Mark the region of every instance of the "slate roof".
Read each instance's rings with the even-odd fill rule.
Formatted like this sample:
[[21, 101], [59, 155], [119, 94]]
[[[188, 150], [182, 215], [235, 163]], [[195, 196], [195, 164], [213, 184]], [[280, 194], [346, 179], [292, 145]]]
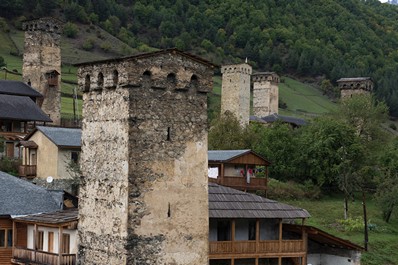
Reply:
[[298, 126], [306, 125], [307, 123], [307, 121], [303, 119], [295, 117], [279, 115], [277, 114], [272, 114], [261, 118], [253, 116], [250, 116], [250, 120], [253, 121], [270, 123], [278, 121], [279, 120], [288, 123]]
[[55, 196], [63, 196], [62, 192], [57, 194], [35, 185], [25, 180], [21, 179], [0, 171], [0, 216], [22, 215], [47, 212], [53, 212], [61, 209], [62, 205], [62, 198], [55, 199]]
[[33, 101], [30, 97], [26, 96], [18, 96], [12, 95], [0, 94], [0, 118], [3, 119], [17, 120], [26, 121], [33, 121], [52, 122], [48, 115], [45, 114]]
[[175, 48], [169, 48], [171, 49], [166, 49], [153, 52], [137, 54], [137, 55], [123, 57], [117, 58], [113, 58], [102, 60], [93, 61], [89, 62], [85, 62], [74, 64], [74, 66], [79, 67], [86, 65], [101, 63], [115, 62], [122, 61], [128, 59], [136, 59], [147, 58], [160, 55], [169, 53], [178, 54], [184, 57], [190, 58], [192, 60], [197, 62], [208, 66], [209, 67], [216, 68], [220, 67], [200, 57], [192, 54], [181, 51]]
[[[81, 147], [81, 140], [82, 130], [77, 128], [69, 128], [53, 127], [37, 126], [36, 129], [40, 131], [51, 141], [56, 145], [59, 147], [77, 147], [75, 148]], [[34, 131], [29, 135], [27, 136], [26, 141], [32, 135], [33, 135], [35, 131]]]
[[0, 81], [0, 94], [15, 95], [23, 96], [36, 97], [43, 97], [43, 95], [27, 84], [21, 81], [1, 80]]
[[306, 218], [311, 216], [306, 210], [261, 197], [253, 194], [240, 191], [230, 188], [218, 185], [214, 183], [209, 183], [209, 191], [208, 195], [209, 203], [209, 218], [239, 218], [252, 219], [250, 218], [271, 219], [278, 218], [287, 219]]
[[209, 150], [208, 153], [208, 161], [221, 161], [219, 162], [226, 161], [231, 160], [231, 159], [245, 154], [251, 151], [250, 149], [246, 149], [242, 150]]
[[71, 209], [63, 210], [49, 213], [45, 213], [16, 217], [13, 219], [20, 221], [36, 223], [49, 224], [61, 224], [66, 223], [73, 222], [78, 220], [78, 210], [77, 208], [73, 208]]

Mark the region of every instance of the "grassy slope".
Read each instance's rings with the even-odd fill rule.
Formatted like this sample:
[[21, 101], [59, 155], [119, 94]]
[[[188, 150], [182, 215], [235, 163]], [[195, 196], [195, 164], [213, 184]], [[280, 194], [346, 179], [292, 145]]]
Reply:
[[[369, 224], [373, 225], [375, 229], [369, 231], [369, 252], [363, 253], [362, 260], [362, 265], [380, 265], [378, 264], [389, 265], [398, 264], [398, 239], [398, 214], [394, 213], [391, 219], [390, 223], [385, 223], [381, 218], [381, 211], [373, 198], [368, 198], [366, 203], [367, 207], [367, 213]], [[341, 196], [325, 197], [320, 201], [306, 200], [285, 201], [286, 203], [306, 209], [309, 211], [312, 217], [308, 219], [306, 224], [315, 226], [332, 234], [346, 239], [363, 246], [364, 238], [362, 229], [355, 231], [343, 231], [342, 227], [338, 225], [337, 219], [343, 219], [343, 199]], [[349, 214], [351, 218], [363, 217], [363, 209], [360, 195], [355, 201], [350, 203], [349, 208]]]

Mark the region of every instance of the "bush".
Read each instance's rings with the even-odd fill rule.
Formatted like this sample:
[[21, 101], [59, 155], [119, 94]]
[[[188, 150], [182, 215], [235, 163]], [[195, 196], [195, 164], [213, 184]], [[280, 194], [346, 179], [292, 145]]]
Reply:
[[364, 222], [362, 217], [356, 217], [358, 218], [353, 218], [343, 219], [337, 220], [339, 224], [340, 224], [343, 231], [356, 231], [356, 232], [365, 230], [364, 229]]
[[94, 47], [94, 45], [95, 41], [93, 39], [89, 38], [90, 39], [86, 39], [83, 44], [82, 47], [84, 50], [89, 51], [93, 49]]
[[305, 198], [312, 199], [319, 199], [321, 195], [321, 191], [319, 187], [315, 185], [310, 181], [307, 181], [303, 184], [298, 184], [292, 181], [284, 182], [279, 181], [275, 179], [269, 178], [268, 181], [267, 194], [269, 198], [274, 199], [301, 199]]
[[397, 128], [395, 124], [394, 123], [390, 123], [389, 127], [394, 130], [397, 130]]
[[66, 37], [70, 38], [74, 38], [77, 36], [78, 30], [78, 26], [77, 28], [76, 24], [69, 22], [67, 22], [64, 26], [64, 32]]
[[110, 43], [106, 41], [107, 42], [103, 42], [100, 46], [100, 47], [103, 51], [108, 52], [111, 50], [111, 45]]
[[4, 157], [0, 159], [0, 171], [2, 171], [15, 176], [18, 175], [18, 168], [20, 164], [21, 164], [19, 159], [13, 159], [5, 157]]

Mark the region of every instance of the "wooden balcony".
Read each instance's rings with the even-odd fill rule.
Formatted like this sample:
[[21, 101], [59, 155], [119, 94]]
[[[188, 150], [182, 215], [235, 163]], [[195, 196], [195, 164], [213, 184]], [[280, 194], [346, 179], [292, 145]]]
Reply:
[[282, 256], [299, 256], [304, 255], [306, 249], [303, 240], [268, 240], [264, 241], [259, 241], [258, 243], [255, 241], [219, 241], [209, 242], [209, 258], [229, 258], [233, 256], [236, 257], [250, 257], [257, 256], [261, 257]]
[[266, 190], [267, 184], [267, 178], [257, 178], [253, 177], [250, 179], [250, 183], [247, 183], [246, 178], [242, 177], [231, 177], [223, 176], [225, 177], [215, 179], [213, 178], [209, 178], [209, 182], [217, 183], [217, 184], [233, 188], [240, 190]]
[[76, 265], [76, 254], [64, 254], [60, 255], [56, 253], [52, 253], [23, 248], [19, 248], [15, 247], [13, 250], [13, 255], [12, 264], [24, 264], [47, 265]]
[[32, 178], [36, 177], [36, 165], [20, 165], [18, 169], [18, 173], [20, 177]]

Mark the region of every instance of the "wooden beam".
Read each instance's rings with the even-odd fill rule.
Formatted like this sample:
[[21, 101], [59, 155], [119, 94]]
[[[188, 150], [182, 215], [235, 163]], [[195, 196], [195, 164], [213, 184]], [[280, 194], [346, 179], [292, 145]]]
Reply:
[[[260, 220], [258, 219], [256, 219], [256, 253], [258, 253], [260, 248], [259, 246], [260, 242]], [[258, 263], [258, 259], [256, 259], [257, 261]]]
[[220, 184], [222, 185], [224, 182], [224, 165], [225, 164], [221, 163], [220, 168], [220, 181], [219, 185]]
[[279, 253], [283, 252], [282, 251], [282, 219], [279, 219]]
[[34, 228], [33, 235], [34, 236], [33, 241], [34, 257], [34, 261], [36, 261], [37, 244], [38, 237], [37, 228], [37, 224], [34, 224]]
[[231, 229], [231, 233], [232, 249], [233, 253], [235, 253], [235, 227], [236, 227], [235, 223], [235, 219], [232, 220]]
[[59, 239], [58, 250], [59, 253], [58, 258], [58, 265], [61, 265], [62, 252], [63, 246], [63, 227], [61, 226], [59, 226], [59, 232], [58, 241]]

